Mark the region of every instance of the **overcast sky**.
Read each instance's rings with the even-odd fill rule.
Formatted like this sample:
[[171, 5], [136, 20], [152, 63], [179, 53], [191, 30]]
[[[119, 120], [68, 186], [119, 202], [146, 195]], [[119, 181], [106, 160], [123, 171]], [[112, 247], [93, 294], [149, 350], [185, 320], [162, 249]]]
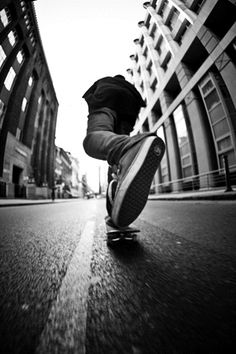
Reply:
[[120, 73], [126, 76], [126, 71], [132, 64], [129, 56], [134, 53], [135, 47], [133, 40], [140, 37], [140, 30], [137, 23], [145, 18], [145, 10], [142, 5], [144, 1], [138, 0], [53, 0], [38, 0], [34, 2], [43, 46], [59, 103], [58, 119], [56, 137], [56, 144], [80, 159], [84, 161], [84, 153], [82, 147], [82, 141], [86, 131], [87, 106], [82, 97], [83, 93], [98, 79], [104, 76], [112, 76]]

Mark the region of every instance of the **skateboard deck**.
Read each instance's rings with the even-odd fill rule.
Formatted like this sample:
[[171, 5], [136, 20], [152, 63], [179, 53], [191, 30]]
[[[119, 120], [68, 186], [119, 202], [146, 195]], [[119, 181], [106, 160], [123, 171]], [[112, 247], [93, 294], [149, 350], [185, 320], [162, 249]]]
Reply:
[[109, 245], [117, 243], [115, 242], [128, 241], [136, 241], [137, 239], [137, 233], [141, 231], [135, 227], [132, 227], [118, 228], [106, 224], [107, 244]]

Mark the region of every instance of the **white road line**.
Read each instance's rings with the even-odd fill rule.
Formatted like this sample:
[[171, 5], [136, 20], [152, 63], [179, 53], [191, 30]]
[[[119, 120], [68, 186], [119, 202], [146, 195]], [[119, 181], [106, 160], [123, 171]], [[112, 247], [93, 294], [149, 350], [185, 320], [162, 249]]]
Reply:
[[85, 354], [86, 325], [87, 313], [87, 302], [88, 292], [91, 276], [90, 265], [92, 253], [92, 249], [95, 226], [95, 221], [88, 221], [85, 226], [79, 243], [76, 249], [64, 279], [60, 288], [58, 296], [52, 308], [45, 328], [40, 338], [40, 342], [36, 352], [38, 354], [50, 354], [54, 353], [63, 354], [73, 353], [80, 354]]

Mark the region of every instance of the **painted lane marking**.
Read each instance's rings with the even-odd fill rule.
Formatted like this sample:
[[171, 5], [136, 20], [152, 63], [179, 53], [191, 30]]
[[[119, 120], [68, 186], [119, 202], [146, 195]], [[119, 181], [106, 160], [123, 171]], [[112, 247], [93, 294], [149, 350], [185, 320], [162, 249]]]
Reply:
[[90, 266], [95, 226], [95, 221], [88, 221], [85, 226], [79, 243], [76, 248], [66, 274], [63, 280], [56, 300], [52, 307], [47, 323], [41, 335], [39, 345], [36, 351], [37, 354], [68, 353], [85, 354], [86, 327], [87, 313], [87, 299], [91, 276]]

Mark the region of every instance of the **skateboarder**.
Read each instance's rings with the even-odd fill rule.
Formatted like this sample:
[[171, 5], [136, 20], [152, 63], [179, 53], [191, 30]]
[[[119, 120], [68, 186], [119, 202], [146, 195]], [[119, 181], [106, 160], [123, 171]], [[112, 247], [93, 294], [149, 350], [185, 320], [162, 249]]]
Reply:
[[163, 142], [154, 132], [145, 133], [130, 137], [129, 135], [133, 129], [141, 107], [145, 107], [145, 103], [136, 88], [121, 75], [117, 75], [113, 77], [105, 77], [97, 81], [87, 90], [83, 96], [87, 103], [89, 112], [88, 119], [87, 134], [83, 142], [85, 152], [91, 157], [107, 161], [109, 165], [108, 174], [107, 207], [108, 216], [106, 218], [106, 223], [117, 228], [124, 228], [131, 224], [138, 216], [145, 206], [153, 178], [163, 156], [165, 150], [165, 146]]

